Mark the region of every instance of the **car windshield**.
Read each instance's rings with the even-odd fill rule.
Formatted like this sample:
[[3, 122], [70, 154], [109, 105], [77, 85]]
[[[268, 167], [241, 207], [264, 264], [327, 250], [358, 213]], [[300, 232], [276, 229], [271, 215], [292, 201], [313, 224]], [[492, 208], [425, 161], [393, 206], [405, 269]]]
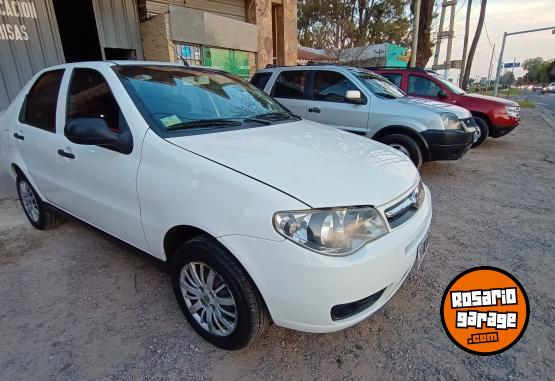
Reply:
[[118, 65], [113, 68], [119, 76], [127, 90], [139, 105], [139, 108], [147, 120], [152, 120], [164, 131], [199, 129], [211, 129], [247, 125], [265, 125], [290, 121], [298, 119], [266, 94], [242, 79], [225, 73], [205, 69], [173, 66], [131, 65]]
[[451, 91], [458, 95], [465, 94], [466, 92], [462, 89], [456, 85], [444, 78], [439, 75], [435, 74], [433, 76], [443, 84], [448, 87]]
[[350, 69], [350, 72], [354, 75], [375, 95], [384, 98], [390, 99], [394, 99], [401, 98], [406, 96], [401, 90], [385, 78], [381, 76], [366, 70], [360, 69]]

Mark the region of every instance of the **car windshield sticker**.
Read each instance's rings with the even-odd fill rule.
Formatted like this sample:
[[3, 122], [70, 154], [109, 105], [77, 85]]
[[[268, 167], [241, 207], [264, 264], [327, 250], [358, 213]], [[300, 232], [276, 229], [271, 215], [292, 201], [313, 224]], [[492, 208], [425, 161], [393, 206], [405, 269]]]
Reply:
[[172, 115], [160, 119], [160, 120], [165, 127], [169, 127], [169, 126], [181, 123], [181, 119], [176, 115]]

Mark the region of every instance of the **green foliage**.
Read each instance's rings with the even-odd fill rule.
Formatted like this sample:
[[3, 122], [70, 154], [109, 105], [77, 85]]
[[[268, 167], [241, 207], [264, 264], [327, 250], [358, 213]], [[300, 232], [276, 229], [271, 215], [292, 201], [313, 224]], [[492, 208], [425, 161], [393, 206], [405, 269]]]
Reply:
[[527, 72], [524, 76], [525, 80], [529, 83], [545, 83], [549, 82], [555, 78], [555, 60], [551, 61], [547, 61], [540, 57], [527, 59], [523, 63], [523, 67]]
[[298, 0], [298, 20], [299, 42], [303, 46], [326, 49], [330, 52], [335, 53], [346, 47], [357, 46], [363, 46], [386, 42], [406, 45], [409, 27], [408, 0]]

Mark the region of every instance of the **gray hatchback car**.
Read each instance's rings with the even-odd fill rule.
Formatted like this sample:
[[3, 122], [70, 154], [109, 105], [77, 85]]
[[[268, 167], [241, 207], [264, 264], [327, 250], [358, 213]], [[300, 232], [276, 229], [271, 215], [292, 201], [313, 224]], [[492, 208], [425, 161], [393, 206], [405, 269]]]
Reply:
[[424, 161], [439, 160], [455, 160], [461, 158], [472, 145], [476, 129], [471, 113], [466, 109], [453, 105], [406, 96], [401, 90], [383, 77], [370, 71], [352, 67], [329, 65], [313, 65], [289, 67], [271, 67], [257, 71], [250, 82], [275, 98], [286, 107], [303, 118], [333, 126], [374, 139], [397, 149], [409, 156], [418, 168]]

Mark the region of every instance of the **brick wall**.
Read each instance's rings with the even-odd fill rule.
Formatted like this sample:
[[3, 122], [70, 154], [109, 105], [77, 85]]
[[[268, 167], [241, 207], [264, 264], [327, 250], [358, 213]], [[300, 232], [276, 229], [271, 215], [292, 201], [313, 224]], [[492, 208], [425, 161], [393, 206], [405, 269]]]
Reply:
[[175, 62], [175, 51], [173, 43], [169, 38], [170, 34], [169, 19], [169, 14], [160, 14], [141, 24], [141, 35], [145, 60], [171, 62]]

